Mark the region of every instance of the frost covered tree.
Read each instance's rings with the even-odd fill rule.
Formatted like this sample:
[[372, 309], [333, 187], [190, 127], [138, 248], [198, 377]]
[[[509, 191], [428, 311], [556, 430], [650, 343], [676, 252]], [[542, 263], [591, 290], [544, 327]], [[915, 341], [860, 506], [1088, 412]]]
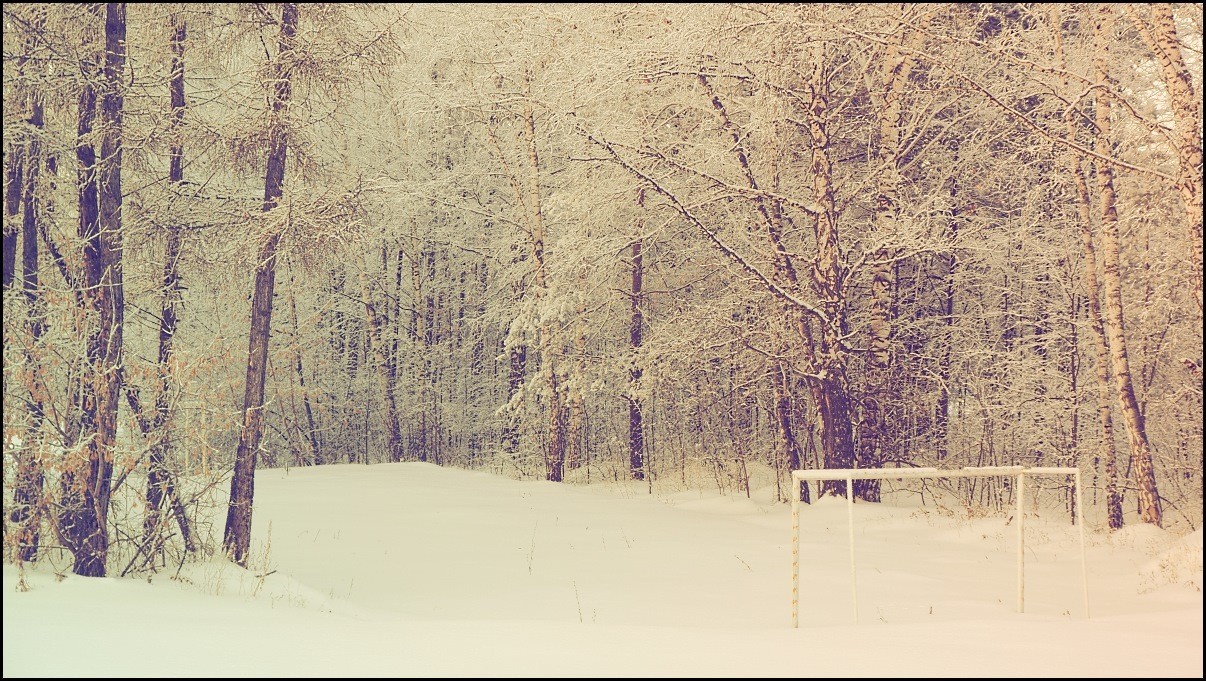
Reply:
[[[357, 72], [371, 70], [392, 48], [391, 25], [367, 26], [340, 7], [302, 9], [298, 4], [283, 3], [279, 17], [258, 5], [257, 31], [276, 31], [276, 51], [267, 53], [263, 86], [269, 97], [261, 129], [253, 129], [246, 139], [250, 149], [265, 147], [266, 157], [262, 211], [255, 242], [256, 258], [241, 424], [223, 543], [225, 551], [240, 565], [246, 565], [250, 536], [256, 461], [263, 435], [265, 394], [277, 263], [283, 240], [290, 236], [300, 241], [305, 235], [320, 242], [341, 232], [353, 233], [362, 221], [361, 182], [358, 177], [329, 183], [325, 190], [305, 199], [285, 196], [289, 149], [304, 157], [292, 164], [299, 169], [324, 168], [315, 136], [327, 132], [301, 115], [302, 106], [336, 109], [339, 95]], [[366, 302], [366, 315], [371, 327], [377, 325], [372, 306]], [[397, 445], [397, 430], [393, 430], [391, 444]]]
[[[1201, 8], [1183, 4], [1092, 6], [1075, 4], [496, 6], [129, 5], [48, 5], [5, 5], [3, 292], [6, 547], [16, 560], [58, 560], [67, 546], [82, 573], [155, 569], [170, 557], [221, 549], [246, 564], [256, 466], [420, 461], [572, 483], [640, 479], [642, 486], [705, 484], [740, 494], [771, 483], [783, 498], [791, 469], [854, 466], [1080, 465], [1106, 524], [1201, 522]], [[1014, 493], [1008, 481], [956, 485], [967, 504], [1004, 505]], [[229, 482], [231, 519], [220, 548], [197, 511], [221, 504]], [[859, 500], [879, 498], [878, 484], [857, 484]], [[1067, 484], [1053, 482], [1048, 492], [1071, 504]]]
[[[279, 224], [269, 229], [266, 239], [259, 249], [252, 300], [247, 372], [243, 405], [243, 421], [231, 484], [230, 505], [222, 544], [236, 563], [246, 565], [250, 536], [256, 460], [263, 429], [264, 386], [272, 317], [278, 243], [286, 225]], [[280, 201], [283, 195], [288, 135], [283, 119], [292, 95], [292, 66], [299, 16], [298, 4], [284, 3], [278, 21], [271, 17], [279, 26], [279, 41], [275, 58], [270, 67], [270, 120], [267, 132], [269, 139], [263, 210], [281, 224], [287, 219]]]

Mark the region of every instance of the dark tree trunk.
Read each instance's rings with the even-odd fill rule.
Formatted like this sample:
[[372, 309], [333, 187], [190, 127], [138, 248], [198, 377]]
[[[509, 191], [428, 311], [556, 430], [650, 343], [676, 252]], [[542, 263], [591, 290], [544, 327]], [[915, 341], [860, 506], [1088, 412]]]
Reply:
[[12, 286], [15, 274], [16, 252], [20, 230], [17, 225], [17, 216], [21, 209], [23, 186], [23, 155], [19, 144], [13, 144], [8, 155], [5, 178], [5, 218], [3, 224], [3, 249], [2, 253], [3, 289], [7, 289]]
[[[97, 262], [97, 240], [99, 234], [95, 152], [90, 140], [95, 122], [96, 110], [96, 93], [90, 81], [85, 79], [81, 89], [78, 105], [77, 138], [76, 154], [78, 165], [78, 233], [83, 242], [84, 265], [80, 300], [85, 306], [90, 319], [96, 312], [95, 293], [98, 289], [99, 277], [93, 264]], [[82, 549], [83, 539], [94, 531], [89, 513], [93, 505], [86, 461], [73, 456], [60, 476], [61, 504], [59, 521], [63, 542], [74, 555]], [[85, 374], [90, 372], [85, 368], [83, 372], [73, 373], [71, 391], [77, 411], [69, 428], [70, 444], [75, 445], [81, 437], [95, 432], [96, 411], [94, 387]], [[95, 64], [85, 63], [82, 68], [86, 71], [94, 70]], [[86, 361], [91, 364], [95, 359], [89, 351]]]
[[389, 355], [389, 348], [384, 339], [382, 329], [387, 326], [371, 299], [371, 293], [366, 277], [363, 288], [363, 294], [369, 343], [372, 347], [376, 356], [377, 370], [380, 376], [386, 409], [388, 460], [392, 462], [399, 462], [403, 460], [403, 449], [401, 432], [395, 396], [396, 378]]
[[[642, 370], [634, 357], [629, 372], [630, 393], [628, 397], [629, 407], [629, 437], [630, 471], [632, 479], [639, 480], [645, 479], [644, 456], [644, 431], [642, 411], [642, 401], [637, 393], [642, 375]], [[642, 253], [642, 241], [638, 238], [631, 245], [632, 263], [632, 282], [630, 294], [631, 310], [630, 333], [630, 346], [634, 354], [642, 347], [643, 320], [642, 306], [643, 302], [642, 283], [643, 270]]]
[[[819, 356], [814, 363], [818, 377], [812, 380], [825, 468], [851, 469], [854, 464], [853, 437], [848, 383], [846, 375], [846, 356], [841, 346], [846, 329], [844, 291], [845, 268], [842, 261], [833, 184], [832, 162], [829, 154], [827, 74], [824, 67], [824, 44], [815, 47], [814, 66], [809, 82], [808, 125], [812, 143], [811, 166], [815, 199], [820, 208], [816, 216], [814, 227], [817, 245], [817, 253], [811, 267], [811, 276], [824, 313]], [[846, 495], [846, 481], [826, 481], [822, 487], [824, 493]]]
[[[891, 373], [885, 368], [873, 368], [868, 371], [868, 385], [864, 388], [871, 394], [865, 394], [861, 402], [862, 417], [859, 423], [860, 430], [857, 451], [857, 468], [881, 468], [884, 457], [883, 447], [888, 443], [884, 410], [884, 401], [891, 395], [890, 386]], [[881, 481], [876, 479], [864, 479], [853, 481], [855, 495], [861, 500], [871, 502], [880, 502]]]
[[[23, 444], [18, 453], [17, 468], [13, 485], [13, 508], [8, 518], [16, 529], [19, 560], [30, 562], [37, 559], [40, 542], [40, 528], [42, 519], [44, 478], [41, 457], [41, 433], [44, 417], [44, 397], [47, 391], [39, 371], [30, 379], [29, 420]], [[25, 354], [30, 366], [37, 367], [41, 364], [38, 347], [45, 330], [44, 310], [39, 289], [38, 252], [38, 222], [43, 219], [43, 212], [36, 192], [42, 155], [40, 139], [36, 134], [30, 141], [27, 148], [28, 165], [23, 180], [21, 243], [22, 247], [22, 289], [27, 305], [27, 335], [29, 344]], [[29, 121], [32, 127], [40, 129], [44, 126], [42, 101], [36, 94], [32, 100], [32, 109]]]
[[[940, 461], [945, 460], [949, 454], [949, 438], [950, 384], [953, 338], [953, 319], [955, 295], [955, 281], [957, 266], [957, 258], [953, 253], [946, 257], [947, 267], [944, 276], [945, 288], [943, 292], [943, 330], [938, 371], [940, 382], [934, 420], [935, 426], [934, 435], [936, 458]], [[949, 191], [951, 216], [948, 225], [948, 238], [953, 244], [958, 236], [960, 212], [958, 204], [960, 188], [957, 177], [952, 179]], [[958, 140], [955, 140], [953, 159], [957, 167], [959, 157]]]
[[546, 459], [546, 480], [556, 482], [563, 482], [567, 432], [566, 421], [566, 409], [561, 399], [562, 388], [554, 367], [549, 367], [550, 376], [548, 382], [548, 387], [550, 394], [547, 416], [548, 421]]
[[[826, 373], [828, 377], [820, 382], [821, 403], [819, 410], [821, 429], [821, 442], [826, 468], [853, 468], [854, 460], [849, 393], [844, 367], [837, 365], [832, 367]], [[827, 481], [824, 488], [830, 494], [844, 495], [846, 491], [846, 483], [842, 481]]]
[[[281, 233], [275, 231], [261, 247], [254, 279], [242, 427], [236, 455], [223, 543], [224, 549], [235, 563], [246, 568], [249, 549], [256, 461], [263, 430], [263, 404], [275, 276], [276, 253]], [[264, 211], [268, 212], [277, 206], [282, 195], [287, 145], [286, 127], [281, 119], [291, 96], [291, 82], [288, 64], [298, 23], [298, 4], [285, 3], [282, 10], [278, 57], [273, 69], [275, 75], [272, 104], [274, 119], [271, 129], [265, 185]]]
[[[420, 462], [427, 462], [429, 447], [429, 407], [433, 376], [429, 351], [433, 341], [435, 301], [429, 291], [434, 274], [434, 254], [430, 253], [426, 244], [420, 244], [410, 257], [411, 267], [412, 303], [411, 316], [411, 336], [415, 350], [413, 357], [419, 407], [418, 418], [414, 420], [414, 430], [410, 442], [410, 448]], [[420, 307], [419, 300], [425, 301]]]
[[[300, 341], [300, 330], [295, 296], [293, 292], [295, 288], [292, 284], [292, 276], [291, 274], [290, 315], [292, 328], [297, 345], [294, 368], [302, 395], [303, 407], [306, 418], [306, 438], [310, 451], [309, 465], [314, 465], [318, 463], [320, 458], [317, 432], [318, 433], [309, 392], [306, 386]], [[396, 339], [395, 341], [395, 354], [396, 352]]]
[[81, 164], [80, 226], [85, 245], [83, 253], [85, 298], [97, 320], [87, 342], [87, 364], [80, 388], [83, 449], [88, 461], [69, 466], [62, 476], [64, 509], [60, 524], [65, 543], [75, 556], [73, 571], [82, 576], [105, 576], [108, 547], [107, 517], [112, 473], [112, 452], [116, 437], [120, 384], [124, 299], [122, 283], [121, 187], [123, 83], [125, 60], [125, 4], [111, 2], [105, 6], [105, 49], [103, 63], [104, 92], [100, 99], [101, 162], [97, 164], [93, 148], [84, 141], [92, 128], [96, 95], [86, 84], [80, 99], [79, 129], [81, 142], [76, 151]]
[[[165, 468], [162, 472], [162, 484], [159, 491], [163, 498], [160, 502], [166, 501], [169, 505], [171, 511], [177, 521], [186, 550], [192, 552], [197, 549], [190, 523], [188, 519], [184, 505], [177, 492], [173, 478]], [[123, 381], [128, 404], [143, 436], [147, 439], [155, 435], [154, 416], [148, 417], [143, 408], [135, 386]], [[152, 545], [144, 543], [144, 547], [149, 551], [154, 549]]]
[[[772, 368], [772, 381], [774, 388], [774, 415], [780, 443], [782, 449], [781, 456], [786, 462], [789, 472], [802, 469], [800, 448], [794, 432], [792, 420], [792, 401], [787, 382], [787, 368], [777, 363]], [[810, 494], [807, 482], [800, 482], [796, 496], [805, 503], [810, 503]]]
[[[153, 430], [157, 435], [157, 440], [151, 447], [146, 491], [147, 509], [144, 525], [144, 539], [148, 546], [159, 531], [161, 511], [168, 488], [172, 483], [166, 467], [172, 446], [169, 418], [170, 414], [171, 364], [174, 336], [177, 324], [177, 306], [180, 296], [178, 264], [181, 244], [180, 226], [173, 223], [168, 228], [163, 278], [158, 353], [159, 386], [156, 397]], [[186, 23], [178, 16], [174, 16], [171, 43], [173, 55], [171, 77], [169, 87], [173, 116], [169, 174], [169, 182], [173, 189], [178, 189], [183, 181], [183, 142], [181, 132], [185, 110], [184, 79], [184, 43], [186, 36]], [[186, 547], [190, 551], [195, 549], [185, 522], [181, 526]]]
[[[508, 384], [508, 401], [512, 400], [519, 391], [526, 378], [526, 359], [527, 349], [525, 345], [520, 345], [511, 349], [509, 353]], [[507, 421], [503, 428], [502, 441], [505, 453], [514, 454], [519, 450], [519, 418], [517, 414], [511, 414], [506, 417]]]

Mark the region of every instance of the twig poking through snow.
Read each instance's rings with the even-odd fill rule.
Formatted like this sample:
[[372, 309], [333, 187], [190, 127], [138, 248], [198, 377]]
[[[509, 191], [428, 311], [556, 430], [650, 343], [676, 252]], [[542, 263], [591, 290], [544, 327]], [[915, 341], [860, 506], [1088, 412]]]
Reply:
[[535, 538], [539, 520], [538, 519], [534, 525], [532, 538], [528, 558], [528, 569], [530, 576], [532, 573], [532, 568], [535, 546]]

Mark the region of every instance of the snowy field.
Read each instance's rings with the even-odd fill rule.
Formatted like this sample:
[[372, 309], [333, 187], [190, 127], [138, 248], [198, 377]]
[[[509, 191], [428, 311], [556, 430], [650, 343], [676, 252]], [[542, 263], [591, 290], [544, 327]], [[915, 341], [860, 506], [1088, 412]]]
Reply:
[[186, 676], [366, 676], [985, 677], [1203, 677], [1202, 532], [1180, 538], [1152, 527], [1129, 527], [1111, 537], [1097, 530], [1088, 533], [1088, 571], [1092, 618], [1084, 617], [1078, 539], [1064, 512], [1027, 516], [1026, 614], [1016, 611], [1016, 536], [1010, 513], [973, 518], [962, 508], [921, 507], [903, 495], [896, 505], [856, 504], [859, 624], [852, 622], [846, 502], [830, 498], [802, 509], [802, 616], [800, 629], [790, 627], [790, 508], [770, 501], [770, 490], [755, 490], [754, 500], [702, 491], [654, 491], [612, 483], [587, 487], [510, 479], [420, 463], [258, 471], [251, 571], [218, 561], [163, 571], [152, 579], [58, 579], [49, 565], [23, 574], [28, 591], [18, 590], [19, 570], [6, 564], [3, 573], [3, 676], [169, 677]]

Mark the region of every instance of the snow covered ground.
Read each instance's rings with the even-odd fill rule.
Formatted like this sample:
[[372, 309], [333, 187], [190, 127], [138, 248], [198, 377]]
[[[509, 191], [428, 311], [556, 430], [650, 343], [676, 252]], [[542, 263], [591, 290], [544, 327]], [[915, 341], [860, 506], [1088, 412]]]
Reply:
[[790, 622], [790, 508], [755, 492], [755, 500], [694, 490], [645, 494], [643, 487], [608, 484], [587, 487], [510, 479], [421, 463], [258, 471], [251, 571], [216, 560], [141, 579], [58, 578], [49, 565], [21, 573], [6, 564], [3, 573], [3, 676], [666, 676], [1203, 677], [1202, 531], [1181, 539], [1152, 527], [1129, 527], [1118, 533], [1089, 532], [1088, 571], [1092, 618], [1084, 618], [1078, 537], [1064, 512], [1027, 516], [1026, 614], [1016, 611], [1016, 527], [1007, 515], [971, 518], [960, 506], [949, 510], [916, 504], [856, 504], [859, 620], [853, 624], [845, 501], [829, 498], [802, 510], [802, 621], [798, 630]]

